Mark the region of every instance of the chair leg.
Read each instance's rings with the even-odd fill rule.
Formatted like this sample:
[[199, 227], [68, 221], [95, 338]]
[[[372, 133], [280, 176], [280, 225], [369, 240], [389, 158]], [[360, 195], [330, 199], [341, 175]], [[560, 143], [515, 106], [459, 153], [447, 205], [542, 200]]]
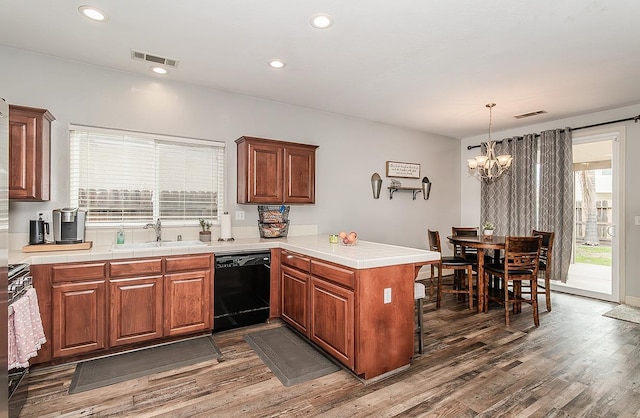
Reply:
[[[504, 305], [505, 311], [505, 325], [508, 326], [510, 325], [510, 308], [509, 306], [510, 302], [509, 297], [508, 284], [506, 280], [503, 280]], [[514, 307], [515, 309], [515, 304]]]
[[547, 311], [550, 312], [551, 310], [551, 305], [550, 284], [550, 268], [547, 268], [547, 269], [544, 273], [545, 286], [546, 304]]
[[531, 282], [532, 302], [533, 314], [534, 324], [537, 328], [539, 325], [539, 314], [538, 310], [537, 293], [537, 277], [534, 284], [533, 279]]
[[468, 266], [467, 271], [468, 292], [469, 308], [471, 310], [473, 310], [473, 273], [472, 266]]
[[419, 354], [424, 354], [424, 320], [423, 303], [423, 299], [421, 298], [417, 300], [417, 308], [418, 330], [419, 335], [418, 338], [418, 348]]
[[514, 281], [513, 286], [513, 296], [515, 301], [513, 305], [513, 314], [517, 314], [521, 313], [522, 309], [522, 302], [520, 301], [522, 293], [522, 285], [521, 281]]
[[436, 306], [438, 310], [441, 307], [442, 295], [442, 285], [443, 287], [442, 278], [442, 266], [440, 263], [438, 266], [437, 264], [438, 274], [437, 295], [437, 299]]

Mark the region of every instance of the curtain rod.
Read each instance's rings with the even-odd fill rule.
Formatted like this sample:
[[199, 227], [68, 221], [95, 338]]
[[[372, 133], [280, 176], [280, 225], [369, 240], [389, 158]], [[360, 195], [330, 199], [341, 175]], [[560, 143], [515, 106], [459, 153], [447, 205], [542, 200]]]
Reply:
[[[640, 115], [636, 116], [612, 121], [605, 122], [589, 125], [582, 126], [574, 128], [571, 128], [572, 131], [589, 128], [601, 126], [611, 124], [629, 121], [633, 120], [637, 124], [640, 119]], [[481, 143], [480, 145], [473, 145], [466, 146], [468, 150], [481, 147]], [[494, 141], [497, 143], [501, 143], [505, 140], [501, 140], [499, 141]], [[536, 137], [540, 135], [535, 134]]]

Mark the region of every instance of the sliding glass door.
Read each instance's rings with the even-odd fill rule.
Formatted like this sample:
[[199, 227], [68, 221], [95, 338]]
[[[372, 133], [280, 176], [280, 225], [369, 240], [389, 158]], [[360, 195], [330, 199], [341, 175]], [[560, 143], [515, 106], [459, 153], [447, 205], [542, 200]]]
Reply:
[[565, 292], [612, 301], [620, 301], [620, 273], [619, 269], [621, 257], [619, 246], [622, 230], [618, 227], [620, 218], [621, 204], [619, 192], [622, 180], [622, 172], [620, 164], [624, 131], [620, 129], [610, 129], [582, 133], [574, 132], [573, 138], [574, 195], [575, 199], [574, 217], [575, 221], [572, 259], [566, 283], [554, 282], [551, 289]]

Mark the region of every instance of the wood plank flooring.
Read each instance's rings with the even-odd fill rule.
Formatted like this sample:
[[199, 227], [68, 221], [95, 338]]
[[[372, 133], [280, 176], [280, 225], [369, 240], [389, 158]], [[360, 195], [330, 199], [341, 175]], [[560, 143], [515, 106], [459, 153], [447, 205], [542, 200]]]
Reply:
[[282, 326], [281, 321], [217, 334], [213, 337], [224, 355], [222, 361], [212, 361], [73, 395], [67, 393], [75, 365], [66, 365], [33, 370], [18, 391], [27, 398], [20, 417], [106, 417], [110, 416], [153, 417], [418, 417], [640, 417], [640, 325], [600, 316], [614, 305], [610, 303], [556, 293], [552, 297], [553, 311], [549, 313], [541, 309], [539, 329], [534, 327], [530, 307], [524, 306], [522, 314], [512, 316], [512, 326], [504, 327], [504, 312], [498, 306], [487, 314], [472, 313], [452, 295], [446, 296], [442, 308], [436, 311], [434, 302], [425, 304], [426, 353], [416, 357], [408, 370], [384, 380], [367, 385], [345, 370], [288, 388], [284, 387], [243, 340], [244, 333], [267, 327]]

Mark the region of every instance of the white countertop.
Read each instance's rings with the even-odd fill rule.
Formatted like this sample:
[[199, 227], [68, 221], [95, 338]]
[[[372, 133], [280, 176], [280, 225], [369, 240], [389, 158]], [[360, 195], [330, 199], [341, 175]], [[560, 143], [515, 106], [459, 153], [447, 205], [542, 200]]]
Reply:
[[403, 264], [427, 262], [440, 259], [440, 253], [426, 250], [364, 241], [360, 241], [354, 246], [346, 246], [339, 244], [329, 244], [328, 235], [308, 235], [271, 239], [253, 238], [239, 239], [229, 242], [213, 242], [207, 245], [190, 246], [163, 248], [144, 248], [129, 250], [112, 250], [112, 246], [98, 246], [86, 250], [25, 253], [12, 251], [9, 255], [9, 263], [49, 264], [53, 263], [76, 262], [147, 257], [205, 253], [224, 254], [237, 252], [267, 250], [273, 248], [282, 248], [299, 253], [356, 269], [361, 269]]

